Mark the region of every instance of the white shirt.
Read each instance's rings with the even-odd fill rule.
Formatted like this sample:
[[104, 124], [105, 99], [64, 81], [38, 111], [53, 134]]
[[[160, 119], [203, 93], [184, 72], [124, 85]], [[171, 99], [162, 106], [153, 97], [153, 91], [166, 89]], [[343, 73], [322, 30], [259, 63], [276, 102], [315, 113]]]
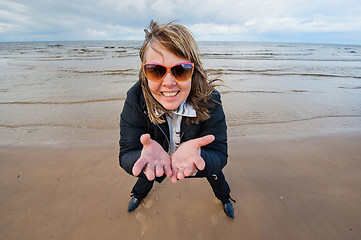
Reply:
[[196, 112], [191, 105], [190, 105], [184, 101], [179, 107], [177, 110], [170, 112], [170, 116], [166, 116], [168, 122], [170, 137], [169, 141], [170, 140], [168, 153], [171, 155], [175, 152], [175, 150], [179, 147], [181, 139], [181, 124], [182, 118], [183, 116], [188, 117], [196, 117]]

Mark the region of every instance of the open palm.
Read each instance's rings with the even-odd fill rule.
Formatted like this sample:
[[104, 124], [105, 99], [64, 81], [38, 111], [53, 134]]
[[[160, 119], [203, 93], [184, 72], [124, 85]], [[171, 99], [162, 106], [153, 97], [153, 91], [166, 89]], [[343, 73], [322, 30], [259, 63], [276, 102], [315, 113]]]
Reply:
[[169, 178], [172, 174], [171, 166], [171, 162], [169, 154], [165, 152], [161, 145], [157, 142], [151, 139], [149, 134], [143, 134], [140, 139], [140, 140], [143, 145], [143, 147], [140, 158], [136, 162], [133, 167], [132, 171], [134, 176], [138, 176], [144, 168], [144, 172], [149, 181], [154, 180], [155, 176], [160, 177], [165, 173]]
[[186, 177], [194, 173], [198, 170], [203, 170], [206, 164], [204, 160], [201, 156], [201, 146], [204, 146], [214, 141], [215, 137], [212, 135], [207, 135], [203, 137], [190, 140], [181, 144], [179, 148], [174, 152], [171, 158], [172, 166], [172, 175], [171, 179], [173, 183], [177, 183], [177, 179], [182, 180]]

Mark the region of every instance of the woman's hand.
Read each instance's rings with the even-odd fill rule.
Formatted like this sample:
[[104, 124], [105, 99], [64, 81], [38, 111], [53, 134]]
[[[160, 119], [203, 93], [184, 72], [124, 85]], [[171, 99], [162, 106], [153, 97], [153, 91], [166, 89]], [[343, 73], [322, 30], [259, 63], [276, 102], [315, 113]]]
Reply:
[[164, 151], [164, 150], [159, 143], [151, 139], [149, 134], [143, 134], [140, 139], [140, 140], [143, 145], [143, 147], [140, 158], [136, 162], [133, 167], [132, 171], [134, 176], [138, 176], [141, 172], [143, 168], [145, 168], [144, 172], [149, 181], [154, 180], [155, 176], [160, 177], [165, 173], [169, 178], [172, 174], [170, 157], [168, 153]]
[[190, 140], [181, 144], [178, 149], [174, 152], [171, 158], [172, 164], [172, 168], [173, 174], [171, 178], [172, 182], [175, 183], [177, 182], [177, 179], [181, 180], [188, 176], [195, 173], [197, 170], [203, 170], [205, 167], [205, 163], [204, 159], [200, 155], [201, 152], [200, 147], [208, 144], [214, 141], [215, 137], [212, 135], [207, 135], [203, 137]]

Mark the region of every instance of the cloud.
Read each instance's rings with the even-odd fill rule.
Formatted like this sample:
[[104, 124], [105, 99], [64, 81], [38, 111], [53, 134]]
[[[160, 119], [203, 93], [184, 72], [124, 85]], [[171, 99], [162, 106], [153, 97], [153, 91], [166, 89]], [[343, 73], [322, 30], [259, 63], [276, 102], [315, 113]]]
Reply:
[[13, 25], [21, 25], [26, 22], [30, 22], [31, 24], [31, 20], [30, 18], [27, 14], [28, 9], [25, 5], [17, 3], [5, 1], [0, 1], [0, 20], [2, 24]]
[[333, 18], [327, 18], [323, 17], [310, 19], [308, 18], [300, 19], [288, 17], [289, 18], [258, 18], [250, 20], [245, 23], [245, 27], [252, 32], [264, 33], [271, 32], [286, 32], [290, 33], [294, 32], [305, 33], [317, 33], [338, 32], [338, 33], [354, 31], [360, 31], [361, 21], [361, 17], [357, 17], [346, 19], [341, 20]]
[[85, 31], [88, 36], [93, 39], [107, 39], [109, 38], [109, 34], [105, 31], [100, 31], [95, 29], [87, 28], [86, 31]]
[[[348, 41], [360, 43], [361, 27], [361, 6], [357, 0], [286, 0], [197, 0], [101, 0], [66, 0], [58, 1], [36, 0], [29, 1], [25, 0], [0, 0], [0, 41], [15, 40], [78, 40], [97, 39], [101, 40], [120, 39], [132, 39], [139, 40], [144, 37], [143, 29], [148, 25], [151, 19], [164, 23], [173, 20], [177, 20], [191, 29], [197, 39], [206, 40], [256, 40], [267, 41], [267, 35], [272, 35], [272, 40], [282, 39], [286, 36], [292, 41], [304, 41], [301, 36], [315, 36], [332, 34], [336, 37], [333, 41], [343, 42], [343, 36], [347, 36]], [[352, 39], [352, 35], [356, 36]]]
[[143, 33], [142, 29], [127, 27], [118, 25], [106, 24], [97, 29], [89, 27], [84, 31], [85, 37], [85, 38], [90, 39], [94, 39], [111, 40], [119, 38], [119, 36], [122, 36], [122, 39], [126, 40], [130, 40], [139, 39], [143, 38]]
[[21, 31], [22, 27], [21, 26], [17, 24], [1, 23], [0, 24], [0, 33], [12, 32], [19, 31], [19, 28]]
[[221, 35], [225, 40], [233, 40], [252, 41], [256, 39], [253, 34], [250, 34], [245, 26], [234, 24], [230, 25], [226, 24], [201, 23], [197, 24], [189, 25], [188, 27], [195, 37], [196, 39], [201, 40], [218, 40]]

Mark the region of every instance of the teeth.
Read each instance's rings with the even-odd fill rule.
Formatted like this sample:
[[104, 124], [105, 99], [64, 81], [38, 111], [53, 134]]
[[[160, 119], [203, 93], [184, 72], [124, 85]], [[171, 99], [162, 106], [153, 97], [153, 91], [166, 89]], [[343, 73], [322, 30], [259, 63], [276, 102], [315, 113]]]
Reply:
[[163, 95], [167, 97], [175, 97], [173, 96], [177, 95], [178, 92], [163, 92]]

